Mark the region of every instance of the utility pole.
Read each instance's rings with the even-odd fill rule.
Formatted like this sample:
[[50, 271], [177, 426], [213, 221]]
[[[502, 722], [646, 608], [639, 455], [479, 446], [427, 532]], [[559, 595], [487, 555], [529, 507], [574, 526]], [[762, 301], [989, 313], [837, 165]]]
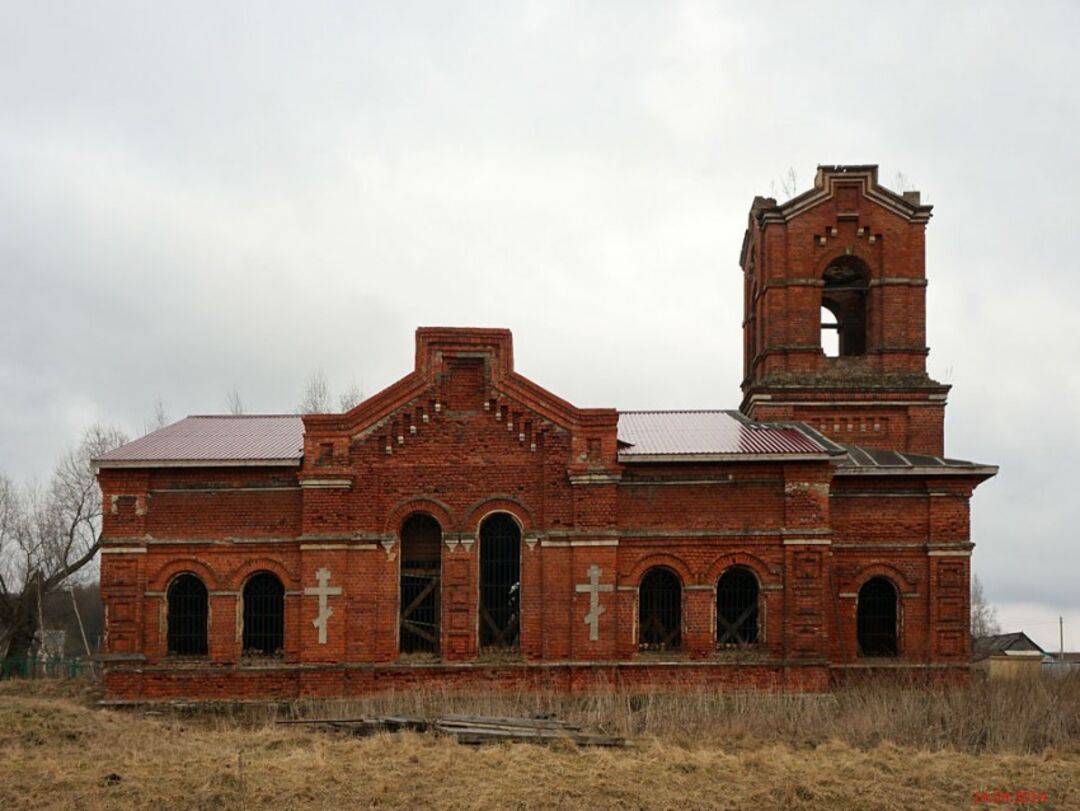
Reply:
[[77, 619], [80, 632], [87, 657], [91, 656], [91, 652], [86, 635], [85, 629], [76, 599], [73, 586], [69, 584], [68, 588], [74, 612]]
[[1060, 661], [1064, 661], [1064, 653], [1063, 630], [1063, 617], [1059, 615], [1059, 657]]

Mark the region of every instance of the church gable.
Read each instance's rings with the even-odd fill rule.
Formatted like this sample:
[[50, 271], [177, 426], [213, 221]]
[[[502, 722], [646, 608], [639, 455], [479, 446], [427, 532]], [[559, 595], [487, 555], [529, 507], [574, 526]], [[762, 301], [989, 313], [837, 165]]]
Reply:
[[305, 415], [304, 472], [332, 468], [347, 469], [355, 460], [373, 464], [376, 458], [400, 456], [405, 463], [418, 461], [409, 448], [441, 446], [448, 457], [488, 464], [516, 449], [528, 455], [566, 443], [564, 465], [585, 469], [615, 466], [618, 413], [613, 409], [580, 409], [513, 371], [511, 334], [508, 330], [445, 328], [418, 328], [416, 366], [411, 374], [342, 415]]
[[[546, 522], [567, 526], [576, 522], [571, 479], [580, 476], [614, 476], [617, 472], [617, 411], [577, 408], [515, 372], [509, 330], [422, 328], [417, 331], [416, 366], [409, 375], [345, 414], [305, 416], [305, 452], [300, 477], [305, 490], [304, 525], [307, 536], [396, 533], [401, 504], [416, 503], [418, 509], [443, 513], [444, 529], [474, 533], [473, 505], [495, 497], [517, 504], [519, 514], [542, 514]], [[429, 509], [422, 506], [424, 499], [439, 506]]]

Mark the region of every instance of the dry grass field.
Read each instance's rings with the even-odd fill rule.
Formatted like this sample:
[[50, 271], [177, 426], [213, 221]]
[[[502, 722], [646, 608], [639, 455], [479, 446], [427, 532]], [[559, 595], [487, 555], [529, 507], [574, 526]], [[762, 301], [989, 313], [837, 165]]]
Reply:
[[[1015, 802], [977, 802], [976, 791], [1032, 791], [1030, 808], [1080, 809], [1080, 679], [942, 690], [865, 688], [825, 696], [717, 695], [564, 697], [539, 694], [475, 697], [431, 693], [232, 710], [143, 712], [99, 709], [93, 685], [60, 682], [0, 683], [0, 807], [73, 809], [512, 808], [625, 808], [944, 809], [1015, 806]], [[471, 748], [427, 734], [382, 734], [364, 740], [272, 724], [279, 717], [345, 717], [389, 712], [419, 714], [459, 712], [500, 715], [550, 713], [634, 738], [634, 746], [619, 751], [505, 744]]]

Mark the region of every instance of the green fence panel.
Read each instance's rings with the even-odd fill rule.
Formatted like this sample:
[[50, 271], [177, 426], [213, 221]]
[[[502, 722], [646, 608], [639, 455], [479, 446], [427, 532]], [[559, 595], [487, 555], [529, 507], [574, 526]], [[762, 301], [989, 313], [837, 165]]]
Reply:
[[99, 671], [99, 664], [94, 660], [75, 657], [57, 657], [42, 659], [31, 657], [12, 657], [0, 661], [0, 680], [15, 678], [33, 679], [42, 678], [74, 678], [82, 676], [96, 676]]

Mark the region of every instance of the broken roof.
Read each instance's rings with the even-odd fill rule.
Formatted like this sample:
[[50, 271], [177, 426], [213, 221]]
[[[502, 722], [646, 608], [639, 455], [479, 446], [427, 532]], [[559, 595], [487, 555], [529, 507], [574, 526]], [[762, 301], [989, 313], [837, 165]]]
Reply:
[[839, 473], [855, 475], [910, 474], [954, 474], [995, 475], [998, 471], [997, 466], [989, 465], [963, 460], [927, 455], [862, 447], [855, 445], [843, 445], [845, 454], [838, 459]]

